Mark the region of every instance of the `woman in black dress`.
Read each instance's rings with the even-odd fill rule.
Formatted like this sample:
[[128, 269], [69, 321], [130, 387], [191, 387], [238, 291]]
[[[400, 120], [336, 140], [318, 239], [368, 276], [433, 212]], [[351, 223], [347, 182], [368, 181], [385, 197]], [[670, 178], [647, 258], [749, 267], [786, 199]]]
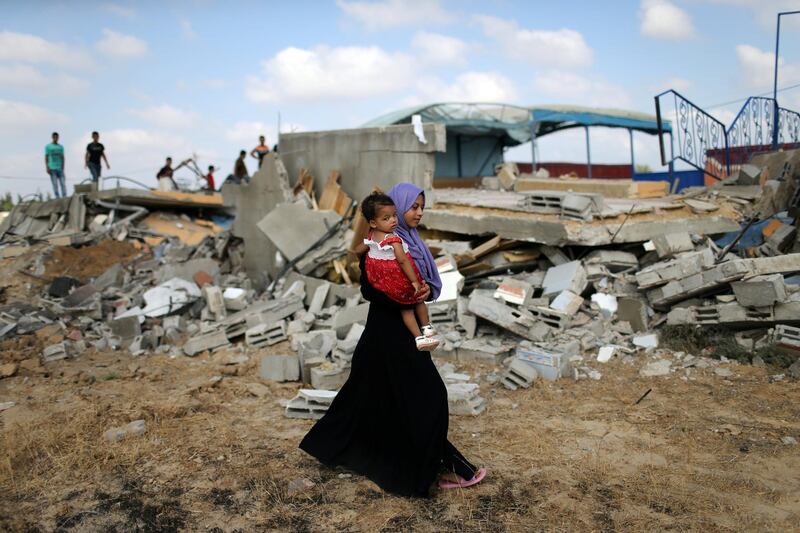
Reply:
[[[385, 490], [404, 496], [427, 496], [432, 485], [441, 473], [440, 486], [444, 488], [462, 487], [477, 484], [485, 475], [485, 470], [477, 468], [464, 458], [447, 438], [449, 416], [446, 389], [428, 352], [419, 352], [399, 313], [400, 306], [367, 283], [363, 253], [361, 259], [361, 292], [370, 305], [366, 326], [353, 355], [350, 375], [325, 415], [302, 440], [299, 447], [328, 466], [343, 466], [368, 477]], [[400, 184], [387, 193], [395, 200], [401, 224], [415, 233], [424, 208], [424, 195], [422, 190], [410, 184]], [[430, 287], [425, 286], [419, 294], [421, 302], [431, 295]]]

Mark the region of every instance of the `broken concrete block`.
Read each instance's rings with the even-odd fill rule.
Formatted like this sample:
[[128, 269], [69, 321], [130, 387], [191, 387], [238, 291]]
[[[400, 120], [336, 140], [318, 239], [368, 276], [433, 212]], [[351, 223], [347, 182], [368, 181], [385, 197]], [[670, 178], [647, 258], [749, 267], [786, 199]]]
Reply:
[[451, 383], [446, 385], [448, 401], [449, 413], [453, 415], [466, 415], [477, 416], [485, 410], [487, 404], [486, 400], [479, 395], [479, 386], [474, 383]]
[[328, 232], [328, 228], [333, 226], [342, 218], [335, 211], [321, 210], [312, 210], [300, 204], [283, 203], [278, 205], [257, 223], [257, 227], [269, 238], [286, 258], [291, 261], [307, 251]]
[[594, 250], [588, 254], [583, 260], [585, 265], [603, 265], [609, 272], [616, 273], [625, 270], [638, 267], [639, 263], [637, 257], [633, 253], [614, 250]]
[[636, 280], [640, 289], [644, 289], [662, 285], [671, 281], [681, 279], [701, 272], [706, 269], [714, 266], [715, 260], [714, 254], [710, 248], [705, 248], [698, 252], [691, 252], [672, 260], [654, 264], [641, 270], [635, 274]]
[[318, 419], [323, 417], [336, 395], [336, 391], [330, 390], [299, 389], [297, 396], [288, 402], [285, 411], [285, 416], [292, 418], [313, 419]]
[[734, 260], [721, 263], [699, 273], [668, 282], [667, 284], [647, 291], [647, 296], [653, 307], [663, 309], [671, 304], [714, 289], [740, 279], [751, 272], [747, 262], [752, 260]]
[[207, 284], [202, 287], [203, 298], [205, 299], [207, 308], [209, 312], [213, 316], [215, 320], [219, 321], [227, 316], [227, 312], [222, 290], [214, 285]]
[[524, 309], [515, 309], [504, 304], [496, 300], [491, 297], [478, 294], [474, 291], [470, 298], [468, 309], [471, 313], [480, 317], [521, 336], [532, 340], [531, 335], [531, 328], [536, 324], [536, 320], [530, 312]]
[[128, 341], [141, 334], [141, 324], [138, 316], [126, 316], [128, 317], [117, 318], [109, 322], [109, 326], [113, 335], [117, 336], [124, 341]]
[[45, 362], [49, 362], [69, 358], [68, 344], [64, 341], [45, 347], [42, 353], [42, 360]]
[[300, 364], [297, 355], [265, 355], [261, 357], [260, 366], [260, 376], [264, 379], [279, 382], [296, 381], [300, 381]]
[[522, 360], [533, 366], [541, 377], [553, 381], [569, 374], [569, 356], [563, 353], [532, 346], [526, 347], [521, 346], [516, 350], [517, 358]]
[[188, 356], [193, 356], [205, 350], [211, 350], [215, 348], [229, 344], [229, 341], [224, 330], [219, 330], [202, 335], [192, 337], [186, 342], [182, 348], [184, 353]]
[[511, 390], [516, 390], [521, 387], [528, 388], [532, 385], [534, 380], [538, 377], [538, 373], [535, 367], [531, 364], [519, 358], [514, 358], [502, 379], [502, 384], [507, 388]]
[[125, 271], [123, 267], [119, 262], [108, 269], [94, 280], [93, 284], [100, 292], [111, 287], [123, 287], [125, 276]]
[[286, 322], [282, 320], [272, 324], [261, 324], [253, 327], [246, 330], [245, 335], [245, 341], [247, 345], [257, 348], [268, 346], [287, 340], [286, 331]]
[[328, 364], [324, 364], [311, 368], [311, 384], [315, 389], [330, 390], [339, 390], [346, 381], [350, 373], [350, 368], [336, 366]]
[[736, 281], [731, 284], [733, 290], [737, 301], [740, 305], [754, 307], [765, 307], [770, 306], [777, 302], [784, 302], [787, 298], [786, 286], [782, 274], [772, 274], [774, 275], [763, 276], [752, 278], [746, 281]]
[[573, 261], [565, 264], [555, 266], [548, 269], [543, 282], [543, 296], [554, 296], [565, 290], [569, 290], [574, 293], [579, 295], [583, 293], [587, 285], [587, 281], [586, 272], [580, 261]]
[[561, 201], [561, 217], [569, 219], [583, 221], [591, 221], [594, 214], [600, 214], [604, 206], [604, 199], [602, 195], [596, 194], [579, 194], [571, 193], [564, 196]]
[[639, 298], [629, 298], [626, 297], [618, 299], [617, 320], [628, 322], [635, 332], [647, 331], [648, 327], [648, 314], [646, 302]]
[[153, 317], [157, 317], [169, 314], [177, 311], [201, 297], [201, 291], [193, 281], [188, 281], [176, 277], [164, 282], [159, 285], [144, 292], [142, 296], [146, 305], [142, 312], [143, 316]]
[[512, 278], [505, 278], [498, 286], [494, 293], [494, 298], [518, 305], [523, 305], [529, 299], [533, 292], [533, 287], [527, 282]]
[[688, 232], [672, 233], [664, 234], [653, 237], [652, 242], [660, 259], [671, 257], [680, 252], [693, 251], [694, 245]]
[[365, 325], [369, 309], [369, 303], [364, 303], [353, 307], [343, 308], [335, 314], [332, 326], [339, 338], [344, 338], [354, 323]]
[[760, 185], [760, 181], [763, 170], [761, 167], [749, 164], [742, 164], [739, 168], [736, 178], [737, 185]]
[[514, 346], [509, 343], [504, 343], [497, 339], [488, 339], [484, 337], [467, 340], [462, 342], [457, 351], [457, 357], [459, 361], [480, 361], [492, 364], [499, 364], [509, 355]]
[[649, 334], [633, 336], [632, 343], [636, 346], [642, 348], [648, 349], [653, 348], [657, 348], [659, 344], [658, 335], [654, 333]]
[[584, 301], [582, 297], [569, 290], [564, 290], [556, 296], [556, 297], [550, 304], [550, 308], [570, 316], [577, 313]]
[[790, 355], [800, 356], [800, 328], [795, 327], [784, 324], [780, 324], [775, 327], [773, 334], [773, 343], [775, 347]]
[[247, 291], [243, 289], [234, 287], [228, 287], [223, 291], [222, 296], [224, 301], [225, 309], [233, 311], [240, 311], [247, 308]]
[[553, 246], [546, 245], [542, 245], [539, 249], [547, 258], [554, 266], [561, 265], [570, 262], [570, 259], [565, 255], [561, 249]]
[[607, 346], [603, 346], [599, 348], [598, 353], [596, 360], [601, 363], [605, 363], [609, 361], [614, 356], [617, 351], [617, 347], [612, 345]]
[[308, 311], [315, 314], [319, 314], [323, 308], [331, 287], [330, 283], [325, 282], [317, 287], [314, 291], [309, 306]]

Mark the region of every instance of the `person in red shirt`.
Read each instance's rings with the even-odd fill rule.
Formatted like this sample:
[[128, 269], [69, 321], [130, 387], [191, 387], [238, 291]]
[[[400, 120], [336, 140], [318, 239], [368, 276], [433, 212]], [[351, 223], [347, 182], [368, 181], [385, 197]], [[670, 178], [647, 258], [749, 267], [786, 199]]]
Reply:
[[215, 191], [215, 182], [213, 174], [215, 170], [214, 166], [210, 165], [208, 168], [208, 172], [205, 177], [206, 183], [206, 187], [204, 187], [204, 190], [211, 191]]

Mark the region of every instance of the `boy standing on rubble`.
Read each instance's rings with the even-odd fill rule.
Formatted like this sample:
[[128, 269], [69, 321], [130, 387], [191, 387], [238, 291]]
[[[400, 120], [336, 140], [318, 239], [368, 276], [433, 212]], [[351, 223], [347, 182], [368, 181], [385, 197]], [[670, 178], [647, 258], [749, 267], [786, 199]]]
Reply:
[[52, 142], [45, 147], [45, 160], [46, 170], [50, 176], [55, 198], [66, 197], [65, 179], [64, 172], [64, 151], [63, 146], [58, 143], [59, 135], [57, 132], [52, 132]]
[[87, 145], [85, 157], [85, 168], [88, 168], [91, 174], [93, 183], [97, 186], [101, 173], [101, 160], [105, 162], [107, 169], [111, 169], [106, 156], [103, 144], [99, 143], [99, 133], [95, 131], [91, 133], [92, 142]]

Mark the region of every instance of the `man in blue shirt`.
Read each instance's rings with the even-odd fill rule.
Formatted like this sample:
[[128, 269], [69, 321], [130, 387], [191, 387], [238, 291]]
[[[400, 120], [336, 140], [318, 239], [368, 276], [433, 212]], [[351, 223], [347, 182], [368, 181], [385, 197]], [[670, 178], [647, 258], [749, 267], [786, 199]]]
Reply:
[[59, 138], [59, 134], [55, 131], [52, 135], [52, 143], [45, 146], [45, 159], [46, 169], [50, 176], [54, 192], [56, 198], [66, 197], [65, 179], [64, 172], [64, 151], [63, 146], [58, 143]]

